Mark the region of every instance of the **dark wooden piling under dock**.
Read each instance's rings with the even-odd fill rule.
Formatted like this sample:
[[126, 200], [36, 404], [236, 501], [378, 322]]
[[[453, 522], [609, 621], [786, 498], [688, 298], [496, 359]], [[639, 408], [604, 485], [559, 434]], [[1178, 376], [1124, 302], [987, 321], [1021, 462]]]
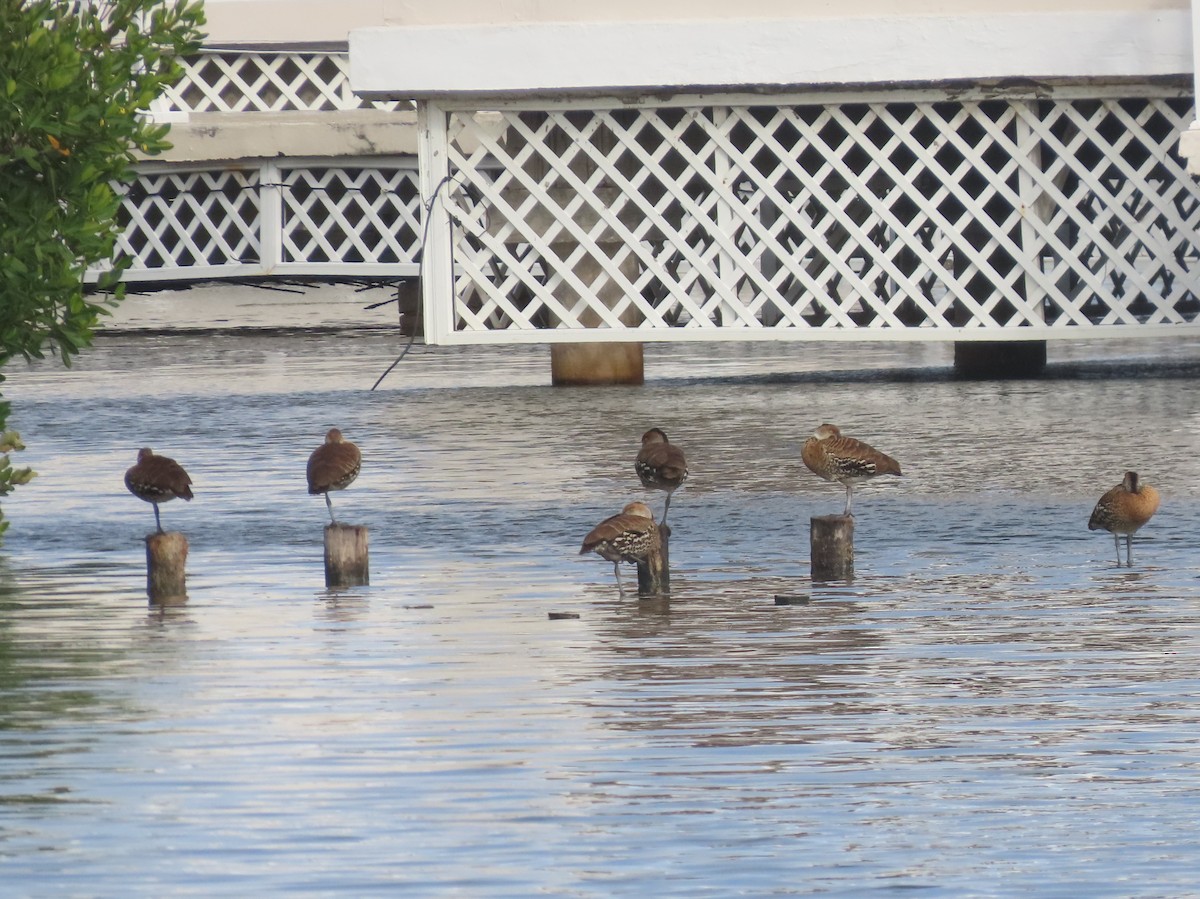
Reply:
[[965, 380], [989, 380], [1035, 378], [1043, 375], [1047, 362], [1047, 340], [1023, 340], [1019, 341], [955, 341], [954, 346], [954, 372], [956, 377]]

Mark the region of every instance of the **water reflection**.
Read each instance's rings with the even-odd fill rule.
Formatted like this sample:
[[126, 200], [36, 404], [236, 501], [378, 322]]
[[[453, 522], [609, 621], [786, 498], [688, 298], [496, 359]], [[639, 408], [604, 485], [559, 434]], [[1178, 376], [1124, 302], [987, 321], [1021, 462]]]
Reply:
[[[0, 553], [0, 867], [16, 894], [326, 892], [497, 895], [715, 895], [920, 889], [937, 895], [1186, 895], [1193, 887], [1200, 651], [1200, 465], [1193, 450], [1200, 425], [1200, 347], [1183, 340], [1146, 347], [1106, 344], [1103, 364], [1070, 346], [1047, 380], [999, 385], [953, 381], [945, 347], [821, 348], [723, 346], [651, 347], [644, 389], [554, 390], [544, 349], [416, 351], [375, 394], [365, 390], [397, 351], [390, 336], [107, 338], [70, 373], [38, 364], [7, 383], [38, 480], [4, 502], [13, 526]], [[672, 593], [658, 598], [618, 597], [608, 562], [575, 555], [583, 533], [631, 499], [646, 499], [631, 466], [642, 431], [658, 424], [686, 449], [692, 476], [672, 502]], [[892, 451], [907, 476], [856, 491], [856, 580], [817, 586], [808, 581], [808, 517], [840, 509], [844, 492], [803, 469], [798, 445], [824, 420]], [[120, 483], [134, 450], [144, 444], [175, 456], [194, 476], [196, 501], [169, 512], [191, 541], [186, 604], [149, 607], [144, 592], [145, 509]], [[304, 464], [315, 440], [336, 424], [363, 449], [363, 473], [339, 499], [339, 514], [371, 528], [371, 587], [323, 590], [323, 501], [305, 494]], [[1163, 509], [1139, 535], [1134, 570], [1114, 566], [1110, 538], [1085, 530], [1094, 500], [1132, 466], [1164, 492]], [[808, 594], [807, 604], [775, 605], [779, 594]]]

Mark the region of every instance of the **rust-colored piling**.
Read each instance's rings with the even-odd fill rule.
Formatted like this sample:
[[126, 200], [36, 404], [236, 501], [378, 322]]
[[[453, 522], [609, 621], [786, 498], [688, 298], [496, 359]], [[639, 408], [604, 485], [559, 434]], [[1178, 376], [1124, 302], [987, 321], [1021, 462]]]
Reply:
[[186, 563], [188, 552], [188, 542], [183, 532], [153, 532], [146, 536], [147, 579], [147, 593], [152, 603], [161, 603], [186, 598]]
[[330, 588], [337, 587], [349, 587], [369, 584], [369, 564], [368, 531], [367, 527], [339, 523], [326, 525], [324, 531], [324, 553], [326, 586]]
[[644, 360], [642, 343], [611, 342], [592, 344], [573, 343], [551, 345], [551, 363], [552, 383], [557, 386], [609, 385], [640, 385], [644, 383]]
[[671, 530], [667, 524], [660, 524], [656, 529], [656, 537], [645, 559], [637, 563], [639, 594], [658, 594], [668, 592], [670, 588], [669, 553], [669, 541]]
[[811, 577], [814, 581], [852, 580], [854, 575], [854, 518], [848, 515], [812, 516], [810, 526], [810, 555]]

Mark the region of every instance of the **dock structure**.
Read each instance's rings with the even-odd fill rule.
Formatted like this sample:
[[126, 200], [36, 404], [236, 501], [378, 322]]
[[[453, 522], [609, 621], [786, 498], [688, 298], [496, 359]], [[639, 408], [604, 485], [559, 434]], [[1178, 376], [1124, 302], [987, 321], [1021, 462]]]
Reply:
[[681, 340], [952, 340], [972, 373], [995, 364], [1024, 372], [1044, 362], [1043, 341], [1081, 337], [1176, 334], [1200, 327], [1200, 188], [1187, 167], [1200, 171], [1200, 126], [1196, 125], [1192, 9], [1186, 1], [1118, 0], [1093, 10], [1062, 0], [1015, 12], [998, 0], [975, 0], [951, 15], [914, 0], [831, 18], [823, 7], [754, 0], [733, 10], [715, 0], [653, 7], [451, 0], [422, 10], [397, 2], [346, 4], [335, 18], [310, 0], [219, 0], [210, 6], [210, 44], [152, 113], [175, 123], [172, 155], [148, 164], [128, 197], [124, 249], [135, 257], [132, 280], [260, 277], [421, 279], [421, 320], [428, 343], [632, 344]]

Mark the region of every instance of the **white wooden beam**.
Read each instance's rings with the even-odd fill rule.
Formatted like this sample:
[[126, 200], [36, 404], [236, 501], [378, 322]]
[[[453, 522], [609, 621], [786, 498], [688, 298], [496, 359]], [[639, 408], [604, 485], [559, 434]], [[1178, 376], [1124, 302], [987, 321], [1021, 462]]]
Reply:
[[1142, 11], [1085, 10], [1076, 12], [926, 15], [808, 19], [617, 23], [613, 22], [391, 27], [363, 28], [350, 32], [351, 82], [354, 91], [372, 97], [414, 98], [431, 96], [548, 94], [911, 82], [942, 82], [961, 79], [1140, 78], [1193, 72], [1192, 17], [1186, 8]]
[[421, 285], [426, 343], [433, 345], [443, 342], [454, 330], [453, 311], [454, 286], [452, 233], [444, 195], [452, 190], [447, 153], [448, 142], [446, 113], [434, 103], [418, 103], [418, 149], [420, 194], [425, 213], [422, 218], [421, 253]]

